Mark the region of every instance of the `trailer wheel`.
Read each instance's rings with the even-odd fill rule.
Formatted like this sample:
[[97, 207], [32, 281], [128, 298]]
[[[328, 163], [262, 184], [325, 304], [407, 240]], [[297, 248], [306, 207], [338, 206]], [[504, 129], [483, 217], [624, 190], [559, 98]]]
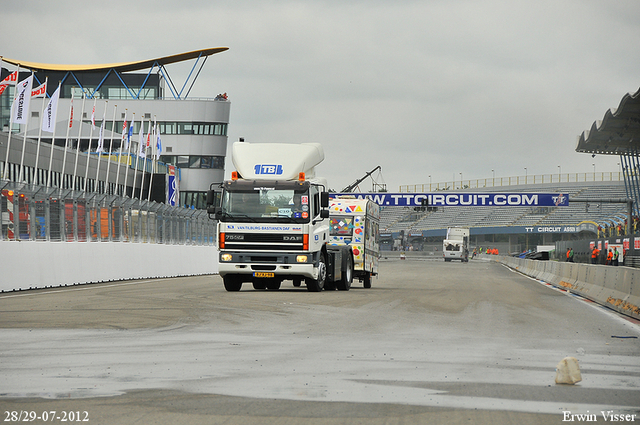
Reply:
[[240, 290], [242, 286], [242, 282], [239, 277], [240, 276], [232, 275], [225, 275], [223, 278], [224, 286], [227, 291], [233, 292], [240, 291]]
[[371, 274], [370, 272], [366, 272], [363, 279], [363, 287], [366, 288], [371, 288], [372, 285], [371, 280]]
[[318, 292], [322, 291], [325, 285], [326, 279], [326, 272], [327, 274], [326, 265], [325, 254], [320, 252], [320, 257], [318, 267], [318, 279], [306, 278], [305, 281], [308, 291], [313, 292]]
[[343, 263], [344, 268], [342, 272], [342, 276], [340, 281], [338, 282], [337, 287], [338, 290], [348, 291], [350, 289], [353, 279], [353, 261], [351, 255], [347, 255], [345, 260]]

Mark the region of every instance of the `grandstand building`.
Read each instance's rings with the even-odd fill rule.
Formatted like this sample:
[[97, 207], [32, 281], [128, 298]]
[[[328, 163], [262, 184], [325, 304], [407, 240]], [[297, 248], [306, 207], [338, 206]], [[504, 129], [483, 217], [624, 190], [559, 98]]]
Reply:
[[625, 204], [597, 202], [605, 197], [626, 198], [626, 192], [624, 183], [619, 173], [586, 173], [581, 175], [527, 176], [527, 180], [547, 181], [547, 183], [524, 184], [525, 177], [511, 179], [514, 184], [508, 185], [509, 179], [499, 179], [500, 186], [455, 190], [462, 194], [485, 193], [562, 193], [570, 198], [593, 199], [593, 203], [571, 203], [567, 206], [550, 207], [546, 206], [457, 206], [439, 207], [431, 211], [417, 211], [411, 207], [382, 207], [380, 229], [383, 248], [389, 250], [403, 245], [415, 250], [437, 250], [446, 233], [447, 227], [460, 226], [470, 228], [471, 246], [496, 247], [503, 253], [517, 253], [535, 248], [539, 245], [553, 245], [556, 241], [594, 238], [603, 234], [609, 229], [624, 225], [627, 213]]
[[[143, 133], [146, 138], [154, 122], [161, 139], [160, 167], [156, 167], [155, 173], [163, 174], [174, 166], [179, 180], [179, 197], [175, 204], [203, 209], [205, 194], [211, 184], [223, 182], [227, 142], [230, 103], [226, 96], [212, 94], [211, 98], [189, 98], [189, 93], [208, 57], [228, 49], [221, 47], [200, 50], [148, 60], [104, 65], [60, 65], [36, 63], [3, 58], [2, 62], [19, 66], [19, 82], [33, 73], [35, 87], [48, 80], [46, 98], [32, 98], [27, 125], [10, 124], [10, 110], [16, 88], [10, 84], [0, 99], [0, 170], [3, 178], [15, 182], [21, 178], [24, 183], [46, 185], [49, 172], [49, 157], [53, 158], [51, 168], [51, 186], [65, 188], [87, 188], [101, 192], [133, 195], [133, 189], [148, 184], [149, 178], [133, 172], [116, 176], [116, 167], [111, 167], [107, 173], [106, 159], [126, 164], [130, 169], [136, 166], [140, 129], [144, 124]], [[57, 88], [60, 82], [60, 99], [57, 109], [55, 133], [39, 132], [44, 106]], [[195, 61], [191, 72], [181, 87], [175, 85], [167, 70], [166, 65], [191, 60]], [[130, 125], [133, 120], [131, 153], [120, 152], [122, 127], [125, 121]], [[105, 122], [103, 161], [99, 169], [96, 151], [98, 147], [99, 127], [104, 116]], [[150, 157], [155, 147], [155, 141], [147, 154], [147, 160], [140, 167], [151, 173]], [[69, 130], [69, 117], [73, 98], [74, 126]], [[15, 71], [1, 68], [1, 80]], [[26, 146], [22, 148], [26, 130]], [[92, 116], [97, 125], [92, 126]], [[25, 165], [21, 174], [20, 164]], [[39, 138], [41, 147], [36, 147]], [[79, 160], [76, 151], [81, 153]]]
[[[408, 249], [437, 251], [448, 227], [455, 226], [470, 227], [471, 247], [497, 247], [502, 254], [517, 254], [523, 251], [535, 250], [538, 245], [556, 245], [556, 259], [563, 259], [559, 254], [572, 247], [576, 252], [576, 261], [590, 262], [590, 253], [594, 246], [606, 252], [608, 246], [622, 246], [624, 251], [624, 265], [640, 267], [640, 241], [638, 220], [640, 208], [640, 89], [634, 94], [628, 94], [623, 97], [618, 108], [606, 112], [603, 120], [595, 122], [590, 129], [579, 136], [576, 152], [594, 155], [616, 155], [620, 157], [621, 171], [614, 173], [593, 173], [515, 177], [504, 179], [482, 179], [456, 188], [456, 183], [402, 186], [400, 192], [424, 193], [452, 189], [459, 193], [489, 192], [536, 193], [557, 193], [569, 196], [569, 206], [541, 207], [520, 206], [507, 208], [492, 206], [473, 207], [469, 206], [442, 207], [429, 211], [408, 207], [382, 207], [380, 227], [382, 249]], [[604, 263], [602, 255], [596, 262]], [[571, 199], [581, 201], [571, 203]]]

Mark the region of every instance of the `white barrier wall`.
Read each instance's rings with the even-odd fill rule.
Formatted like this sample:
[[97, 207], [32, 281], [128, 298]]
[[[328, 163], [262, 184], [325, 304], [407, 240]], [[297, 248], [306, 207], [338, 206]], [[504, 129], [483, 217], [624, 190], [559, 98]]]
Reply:
[[216, 246], [165, 245], [160, 244], [91, 242], [68, 242], [0, 241], [0, 291], [5, 291], [120, 280], [212, 274], [218, 273], [218, 260]]
[[577, 294], [626, 315], [640, 319], [640, 269], [621, 266], [612, 266], [533, 260], [499, 256], [493, 259], [523, 273], [563, 289]]

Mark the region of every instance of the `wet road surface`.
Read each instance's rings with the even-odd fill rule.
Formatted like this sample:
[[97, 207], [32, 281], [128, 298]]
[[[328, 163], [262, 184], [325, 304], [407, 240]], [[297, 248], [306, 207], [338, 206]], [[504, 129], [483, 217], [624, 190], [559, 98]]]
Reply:
[[[493, 262], [445, 263], [440, 261], [390, 260], [381, 262], [380, 275], [367, 290], [355, 281], [352, 290], [311, 293], [285, 282], [279, 291], [255, 291], [247, 283], [239, 293], [226, 293], [218, 276], [107, 283], [0, 295], [0, 413], [16, 411], [85, 411], [91, 423], [129, 424], [137, 423], [314, 424], [533, 423], [563, 423], [566, 415], [595, 414], [598, 422], [604, 422], [601, 411], [632, 415], [640, 423], [640, 324], [523, 276]], [[555, 365], [567, 355], [579, 359], [583, 381], [573, 386], [555, 385]]]

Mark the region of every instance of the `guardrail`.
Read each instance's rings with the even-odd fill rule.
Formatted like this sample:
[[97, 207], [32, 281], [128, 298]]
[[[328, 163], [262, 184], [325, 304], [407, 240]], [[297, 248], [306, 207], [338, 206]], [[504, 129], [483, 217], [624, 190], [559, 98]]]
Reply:
[[0, 222], [1, 232], [0, 239], [7, 241], [99, 242], [131, 242], [159, 244], [214, 245], [216, 230], [214, 221], [209, 219], [206, 211], [176, 207], [138, 199], [124, 198], [119, 196], [29, 185], [18, 185], [12, 182], [3, 182], [0, 186]]

